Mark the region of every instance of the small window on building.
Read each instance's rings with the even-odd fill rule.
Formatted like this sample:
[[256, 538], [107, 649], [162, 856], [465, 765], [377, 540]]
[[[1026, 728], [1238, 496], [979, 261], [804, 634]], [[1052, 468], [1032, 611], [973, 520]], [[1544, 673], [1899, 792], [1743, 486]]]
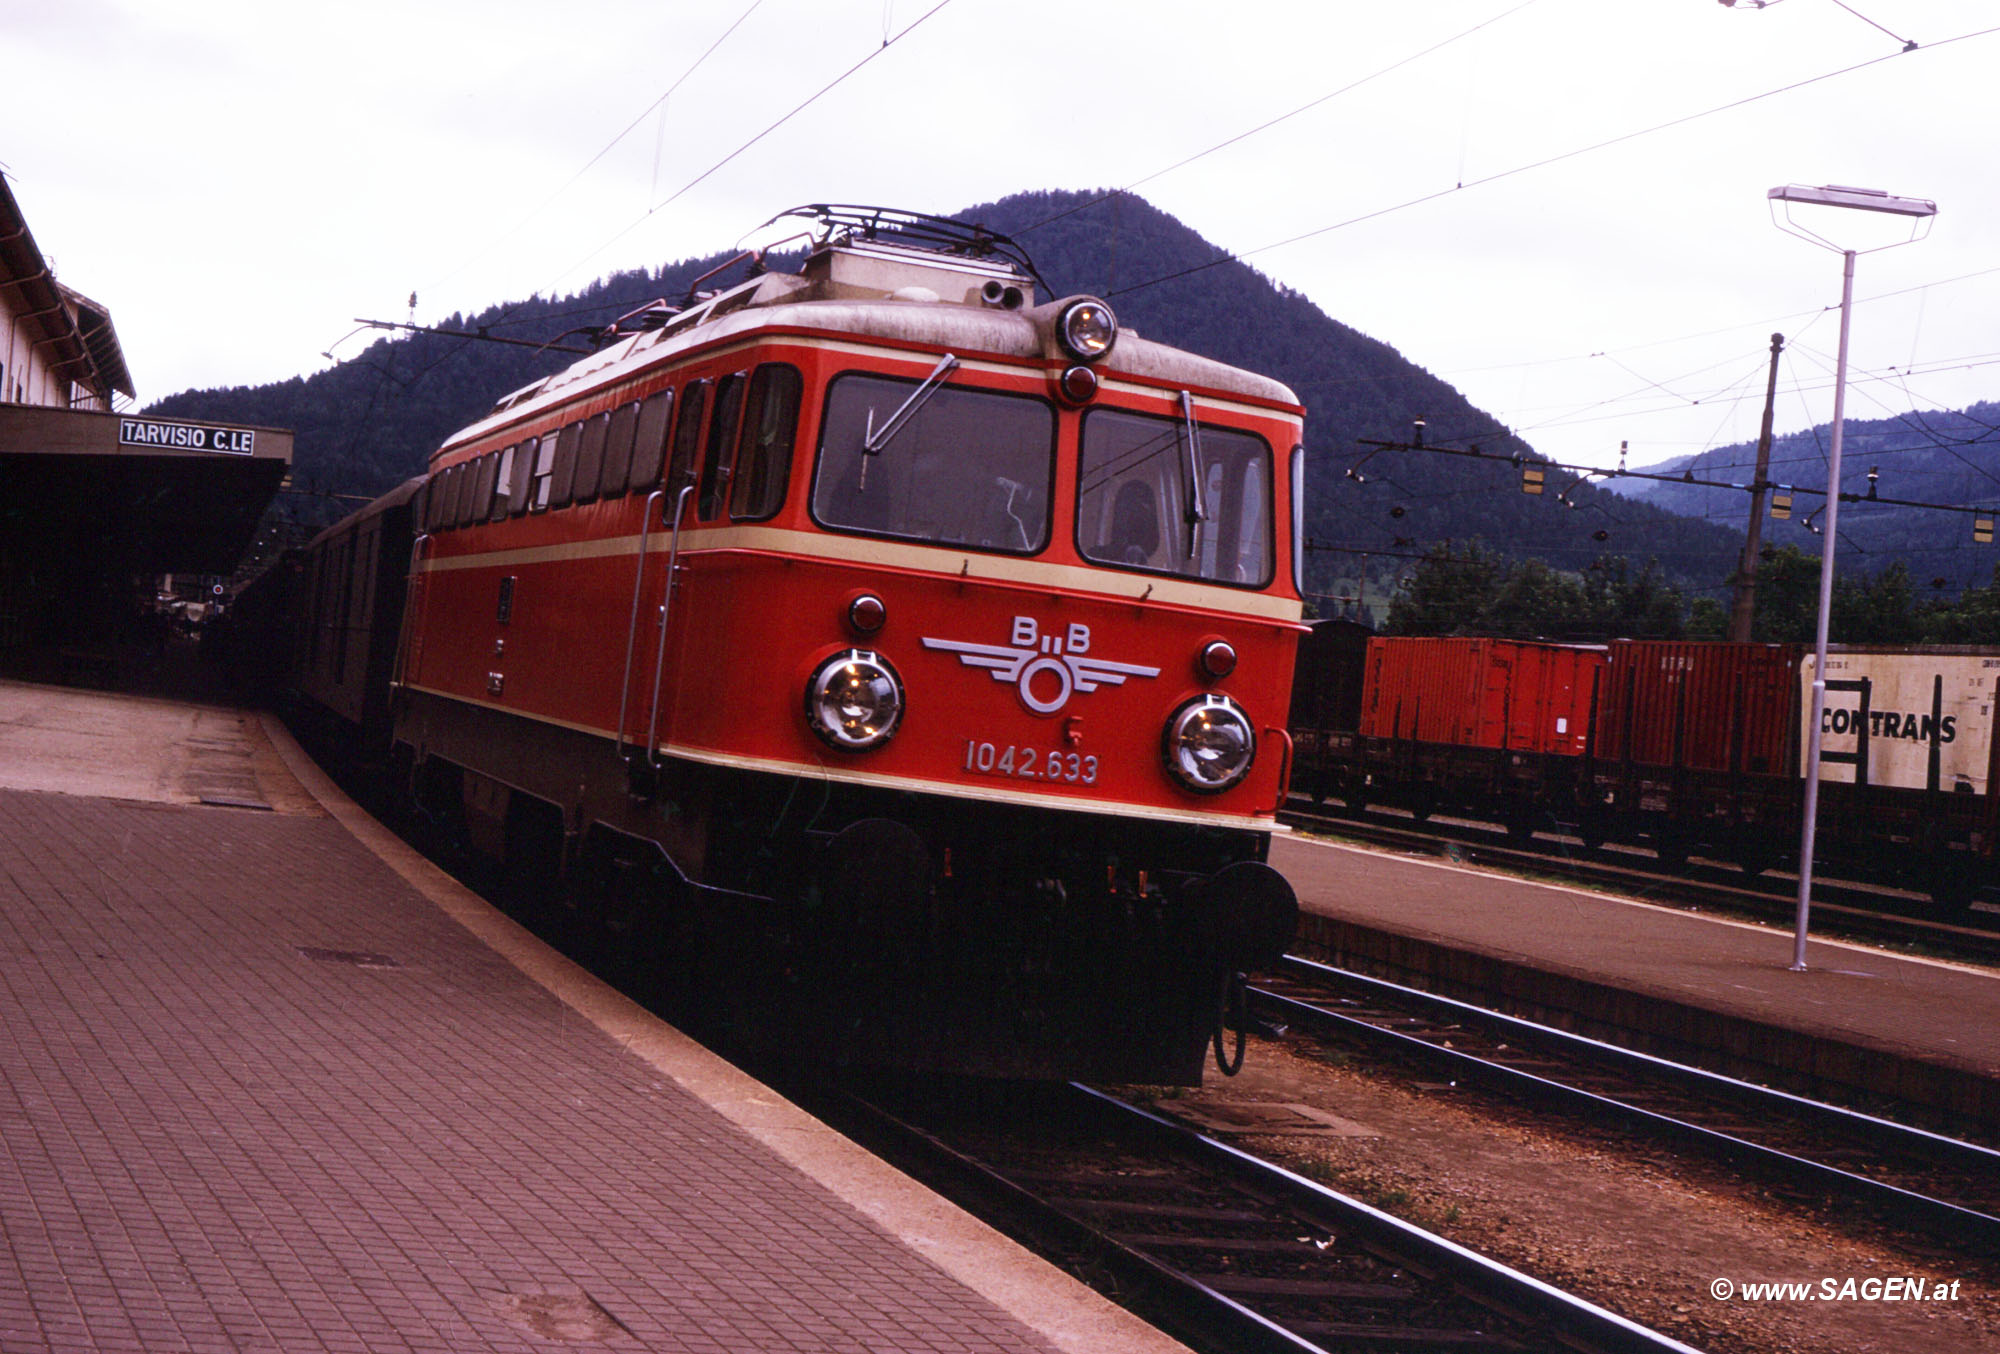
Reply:
[[784, 502], [791, 465], [802, 383], [799, 372], [788, 364], [770, 363], [758, 367], [750, 382], [730, 497], [730, 516], [740, 520], [763, 520], [775, 515]]
[[674, 394], [673, 390], [662, 390], [648, 397], [639, 409], [630, 474], [630, 485], [635, 490], [649, 491], [658, 485], [664, 463], [667, 437], [669, 433]]

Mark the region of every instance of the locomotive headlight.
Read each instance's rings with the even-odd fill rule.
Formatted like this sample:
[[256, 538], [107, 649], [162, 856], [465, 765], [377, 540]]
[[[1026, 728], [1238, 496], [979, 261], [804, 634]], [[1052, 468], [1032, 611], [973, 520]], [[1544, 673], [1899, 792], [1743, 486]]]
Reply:
[[876, 653], [853, 648], [826, 660], [814, 673], [806, 687], [805, 706], [808, 722], [822, 741], [842, 750], [859, 751], [878, 747], [892, 738], [904, 709], [903, 687], [894, 669]]
[[1165, 728], [1162, 751], [1167, 769], [1183, 786], [1198, 793], [1217, 793], [1242, 781], [1254, 760], [1256, 748], [1255, 730], [1240, 708], [1226, 696], [1210, 694], [1189, 702], [1176, 711]]
[[1095, 361], [1109, 352], [1117, 337], [1118, 325], [1115, 316], [1108, 305], [1093, 298], [1082, 298], [1068, 305], [1061, 311], [1056, 324], [1056, 335], [1063, 349], [1080, 361]]

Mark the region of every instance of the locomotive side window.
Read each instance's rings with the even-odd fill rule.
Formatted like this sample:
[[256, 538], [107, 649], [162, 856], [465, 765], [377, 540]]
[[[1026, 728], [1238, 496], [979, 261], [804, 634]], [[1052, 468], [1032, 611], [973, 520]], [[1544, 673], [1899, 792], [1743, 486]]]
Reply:
[[659, 483], [665, 460], [666, 442], [669, 430], [674, 394], [673, 390], [662, 390], [647, 398], [639, 409], [630, 469], [630, 486], [636, 490], [650, 490]]
[[911, 404], [920, 382], [850, 372], [831, 383], [822, 425], [812, 505], [815, 520], [835, 529], [1022, 554], [1040, 551], [1049, 539], [1056, 421], [1052, 405], [1042, 399], [963, 387], [934, 386], [885, 441], [880, 432], [892, 417]]
[[498, 456], [490, 453], [479, 458], [476, 463], [476, 477], [463, 514], [463, 522], [468, 525], [486, 520], [490, 513], [498, 465]]
[[783, 505], [790, 473], [802, 385], [800, 373], [788, 364], [770, 363], [758, 367], [750, 381], [730, 498], [730, 517], [739, 520], [763, 520], [775, 515]]
[[552, 433], [539, 437], [531, 480], [530, 509], [535, 512], [547, 511], [551, 503], [554, 460], [558, 437]]
[[667, 480], [668, 490], [676, 492], [692, 480], [703, 415], [711, 382], [706, 379], [690, 384], [684, 391], [674, 434], [672, 457]]
[[710, 426], [697, 495], [697, 515], [701, 521], [712, 520], [720, 510], [731, 470], [729, 460], [742, 410], [747, 373], [737, 372], [724, 377], [717, 387], [715, 410]]
[[517, 447], [510, 446], [497, 453], [497, 467], [487, 520], [494, 521], [502, 520], [507, 516], [511, 506], [516, 475]]
[[1268, 444], [1250, 433], [1202, 424], [1191, 438], [1185, 421], [1098, 408], [1085, 417], [1081, 449], [1077, 541], [1085, 559], [1121, 567], [1195, 577], [1241, 586], [1265, 587], [1273, 578], [1272, 457]]
[[465, 467], [462, 463], [451, 467], [446, 472], [444, 503], [441, 525], [447, 528], [455, 528], [461, 524], [460, 506], [463, 500], [466, 487]]
[[576, 421], [562, 428], [556, 439], [556, 451], [551, 480], [550, 505], [557, 508], [569, 505], [574, 500], [574, 486], [582, 424]]
[[620, 496], [628, 490], [639, 404], [635, 401], [621, 406], [610, 415], [606, 437], [601, 480], [601, 495], [607, 498]]
[[515, 450], [514, 475], [507, 511], [513, 515], [518, 515], [525, 511], [530, 503], [535, 480], [535, 471], [540, 440], [531, 436], [519, 444]]
[[584, 420], [576, 459], [573, 483], [572, 500], [579, 503], [595, 500], [599, 496], [610, 415], [600, 414]]

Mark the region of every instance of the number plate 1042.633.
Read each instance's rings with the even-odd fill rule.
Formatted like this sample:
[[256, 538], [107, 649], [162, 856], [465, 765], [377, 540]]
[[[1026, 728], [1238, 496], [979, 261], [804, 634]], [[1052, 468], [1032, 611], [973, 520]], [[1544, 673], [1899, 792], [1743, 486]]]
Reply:
[[1098, 772], [1098, 757], [1059, 750], [1046, 750], [1024, 745], [1001, 744], [967, 739], [964, 768], [968, 772], [1021, 779], [1094, 785]]

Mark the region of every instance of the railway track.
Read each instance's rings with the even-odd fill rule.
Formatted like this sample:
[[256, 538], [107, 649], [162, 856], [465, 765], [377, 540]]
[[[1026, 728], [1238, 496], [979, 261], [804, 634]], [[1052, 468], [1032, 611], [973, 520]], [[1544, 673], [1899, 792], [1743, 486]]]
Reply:
[[1471, 1005], [1301, 959], [1287, 959], [1276, 974], [1251, 985], [1251, 1010], [1266, 1019], [1421, 1064], [1457, 1082], [1475, 1084], [1527, 1101], [1586, 1115], [1595, 1123], [1616, 1122], [1714, 1155], [1793, 1190], [1857, 1201], [1889, 1220], [1921, 1229], [1934, 1240], [1973, 1254], [2000, 1255], [2000, 1151], [1638, 1053]]
[[[1502, 831], [1452, 820], [1424, 823], [1362, 818], [1310, 807], [1307, 801], [1295, 796], [1282, 821], [1328, 836], [1417, 853], [1449, 856], [1462, 863], [1560, 878], [1574, 884], [1616, 891], [1666, 905], [1732, 913], [1755, 919], [1789, 924], [1794, 916], [1797, 883], [1785, 875], [1746, 877], [1732, 868], [1691, 866], [1686, 874], [1662, 872], [1646, 852], [1587, 848], [1573, 839], [1538, 837], [1526, 844], [1507, 839]], [[1912, 914], [1930, 904], [1915, 895], [1857, 883], [1816, 878], [1812, 916], [1819, 931], [1863, 940], [1915, 946], [1927, 952], [1974, 960], [2000, 960], [2000, 929]]]
[[874, 1092], [812, 1107], [914, 1175], [1088, 1280], [1183, 1342], [1201, 1351], [1561, 1351], [1688, 1351], [1687, 1346], [1214, 1139], [1102, 1092], [1077, 1087], [965, 1088], [954, 1102], [928, 1091], [921, 1103]]

